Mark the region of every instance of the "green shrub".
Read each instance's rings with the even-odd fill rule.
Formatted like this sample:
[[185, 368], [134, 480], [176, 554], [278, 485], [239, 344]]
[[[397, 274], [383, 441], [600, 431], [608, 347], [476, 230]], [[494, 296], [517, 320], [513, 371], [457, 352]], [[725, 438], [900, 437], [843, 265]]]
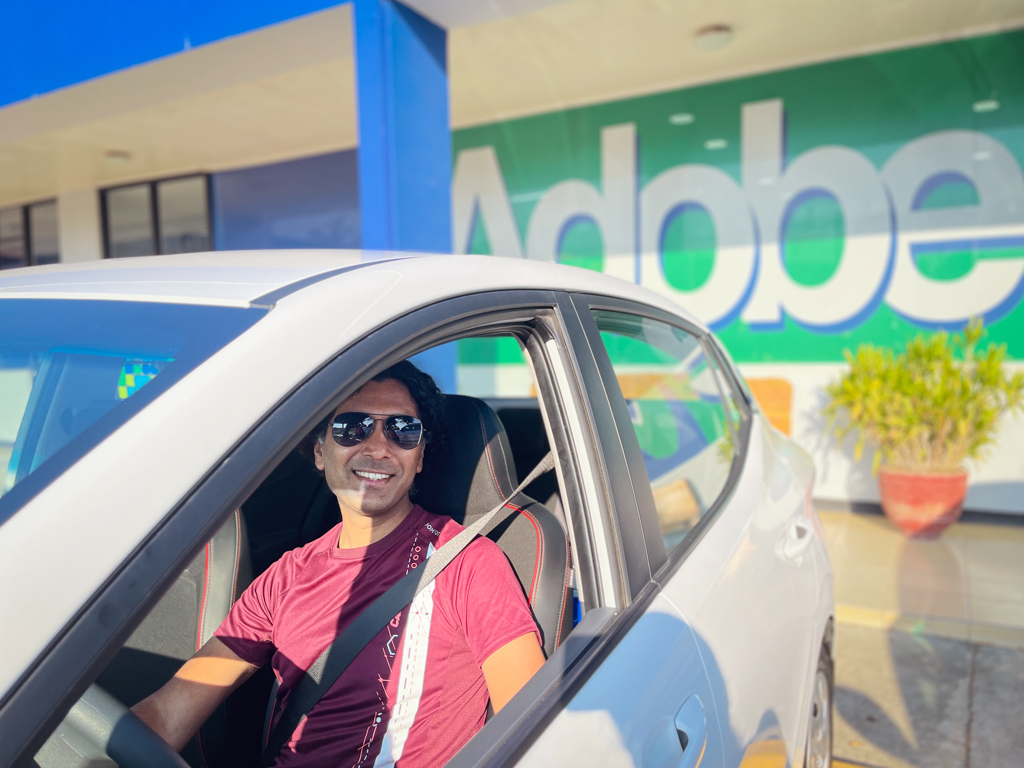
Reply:
[[981, 458], [992, 442], [996, 426], [1003, 413], [1024, 409], [1024, 373], [1009, 374], [1003, 370], [1007, 347], [991, 344], [983, 351], [976, 347], [986, 333], [980, 320], [972, 321], [962, 334], [937, 333], [927, 338], [922, 335], [907, 344], [905, 351], [898, 355], [891, 349], [862, 345], [855, 355], [845, 351], [850, 370], [826, 388], [829, 401], [824, 411], [833, 432], [840, 441], [852, 432], [857, 434], [855, 458], [859, 460], [867, 443], [875, 448], [874, 471], [882, 464], [903, 471], [941, 473], [962, 471], [967, 459]]

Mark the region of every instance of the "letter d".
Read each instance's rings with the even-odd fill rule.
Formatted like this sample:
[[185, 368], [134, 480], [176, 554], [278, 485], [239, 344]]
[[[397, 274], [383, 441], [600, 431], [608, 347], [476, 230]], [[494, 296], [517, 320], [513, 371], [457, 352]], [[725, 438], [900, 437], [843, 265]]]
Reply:
[[605, 272], [633, 282], [635, 278], [636, 250], [637, 160], [635, 124], [630, 123], [602, 128], [601, 134], [601, 192], [585, 181], [571, 179], [558, 183], [548, 190], [534, 208], [529, 224], [527, 238], [527, 254], [529, 258], [547, 261], [557, 261], [563, 237], [570, 227], [581, 219], [593, 221], [601, 231], [605, 256]]

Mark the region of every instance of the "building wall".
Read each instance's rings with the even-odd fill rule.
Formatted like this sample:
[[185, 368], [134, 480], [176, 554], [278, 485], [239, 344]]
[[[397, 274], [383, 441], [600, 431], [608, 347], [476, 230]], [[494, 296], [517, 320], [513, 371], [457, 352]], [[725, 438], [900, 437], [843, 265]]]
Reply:
[[[455, 251], [563, 261], [643, 283], [711, 323], [747, 376], [767, 414], [813, 453], [819, 470], [819, 497], [871, 501], [878, 497], [868, 458], [854, 463], [851, 445], [832, 445], [820, 417], [823, 386], [843, 370], [843, 353], [865, 343], [898, 346], [918, 333], [940, 328], [959, 329], [971, 315], [985, 317], [993, 341], [1006, 344], [1014, 365], [1024, 366], [1024, 79], [1024, 32], [1017, 31], [824, 63], [455, 130], [453, 194]], [[356, 151], [348, 150], [211, 174], [211, 215], [215, 248], [360, 247]], [[1007, 420], [989, 460], [976, 466], [968, 504], [975, 509], [1024, 512], [1024, 424]], [[458, 347], [458, 381], [473, 381], [481, 393], [529, 394], [519, 350], [480, 351], [472, 345]], [[62, 261], [102, 256], [97, 191], [83, 190], [59, 195]]]
[[281, 248], [358, 248], [361, 242], [356, 151], [350, 150], [279, 163], [213, 174], [211, 180], [213, 233], [215, 249], [222, 250]]
[[[1012, 32], [838, 61], [465, 129], [455, 132], [454, 245], [458, 252], [502, 254], [566, 262], [606, 272], [652, 287], [711, 324], [748, 377], [775, 421], [814, 454], [819, 470], [818, 495], [830, 499], [877, 500], [869, 459], [853, 462], [851, 445], [835, 446], [828, 441], [820, 415], [822, 387], [842, 370], [844, 352], [866, 342], [897, 347], [923, 331], [962, 328], [970, 317], [985, 317], [992, 341], [1006, 344], [1014, 364], [1024, 366], [1024, 114], [1024, 32]], [[974, 482], [967, 504], [977, 509], [1024, 512], [1024, 420], [1008, 421], [989, 460], [973, 468]]]

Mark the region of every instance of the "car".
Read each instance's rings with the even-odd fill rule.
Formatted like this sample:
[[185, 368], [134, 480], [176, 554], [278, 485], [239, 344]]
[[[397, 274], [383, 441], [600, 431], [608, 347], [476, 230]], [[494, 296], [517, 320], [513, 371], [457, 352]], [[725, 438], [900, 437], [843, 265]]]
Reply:
[[[420, 475], [418, 503], [467, 523], [502, 502], [550, 449], [556, 465], [515, 499], [514, 515], [491, 535], [509, 556], [541, 628], [547, 661], [525, 687], [450, 760], [449, 766], [673, 766], [830, 765], [834, 605], [830, 563], [812, 501], [814, 465], [800, 447], [769, 425], [719, 340], [686, 310], [649, 290], [593, 271], [521, 259], [335, 251], [275, 251], [190, 254], [37, 267], [0, 274], [0, 460], [7, 464], [0, 514], [0, 766], [181, 765], [182, 757], [164, 755], [125, 709], [158, 687], [206, 640], [247, 582], [287, 550], [320, 536], [338, 521], [338, 505], [302, 454], [303, 438], [346, 396], [386, 366], [409, 357], [436, 376], [450, 403], [454, 449]], [[273, 700], [270, 675], [257, 675], [233, 694], [182, 755], [192, 765], [254, 765]]]

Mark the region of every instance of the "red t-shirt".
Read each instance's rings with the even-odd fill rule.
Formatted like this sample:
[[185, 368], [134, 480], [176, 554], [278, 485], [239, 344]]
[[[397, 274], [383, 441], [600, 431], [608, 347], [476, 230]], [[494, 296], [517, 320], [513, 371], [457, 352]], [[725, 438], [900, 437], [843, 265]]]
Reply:
[[[434, 768], [443, 764], [483, 726], [488, 695], [480, 666], [492, 653], [521, 635], [539, 633], [521, 588], [503, 552], [487, 538], [478, 538], [361, 652], [295, 732], [278, 757], [275, 766], [297, 766]], [[250, 585], [214, 634], [243, 659], [259, 667], [270, 661], [280, 684], [273, 720], [275, 725], [296, 683], [321, 652], [368, 606], [398, 580], [463, 529], [461, 525], [416, 506], [396, 530], [366, 548], [338, 549], [340, 524], [318, 540], [286, 554]]]

